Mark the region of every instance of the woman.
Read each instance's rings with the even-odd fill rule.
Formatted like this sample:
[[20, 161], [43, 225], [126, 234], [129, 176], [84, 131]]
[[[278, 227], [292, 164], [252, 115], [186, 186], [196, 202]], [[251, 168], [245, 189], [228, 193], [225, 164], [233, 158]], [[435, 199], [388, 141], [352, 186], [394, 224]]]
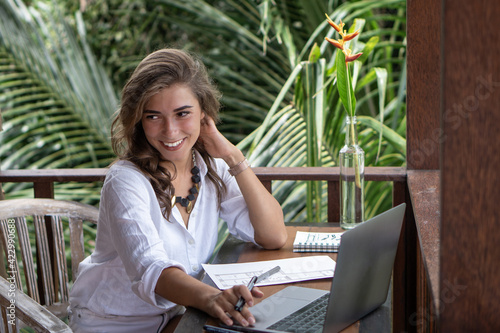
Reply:
[[243, 285], [222, 291], [196, 280], [204, 263], [209, 259], [217, 242], [219, 217], [227, 222], [229, 232], [243, 240], [252, 242], [267, 249], [277, 249], [284, 245], [287, 237], [280, 205], [262, 185], [249, 166], [241, 151], [227, 140], [216, 128], [219, 108], [219, 94], [210, 82], [203, 64], [183, 51], [172, 49], [162, 49], [149, 55], [140, 63], [123, 89], [121, 104], [112, 126], [112, 145], [119, 159], [109, 169], [102, 190], [95, 252], [80, 264], [78, 276], [71, 292], [70, 324], [75, 332], [159, 332], [172, 317], [183, 312], [185, 306], [197, 307], [231, 326], [234, 320], [246, 326], [256, 321], [246, 306], [239, 312], [233, 309], [240, 295], [250, 307], [254, 297], [262, 297], [262, 292], [255, 288], [251, 292]]

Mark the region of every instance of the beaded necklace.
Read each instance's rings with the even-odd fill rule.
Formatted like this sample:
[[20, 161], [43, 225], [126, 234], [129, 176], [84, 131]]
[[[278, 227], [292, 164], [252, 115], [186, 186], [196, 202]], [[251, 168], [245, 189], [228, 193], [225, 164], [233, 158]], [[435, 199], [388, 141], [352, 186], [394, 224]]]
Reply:
[[192, 188], [189, 191], [189, 195], [184, 198], [180, 196], [172, 196], [172, 208], [176, 203], [180, 203], [182, 207], [186, 207], [187, 213], [190, 214], [192, 210], [193, 206], [193, 200], [195, 199], [195, 195], [199, 192], [200, 187], [199, 184], [201, 180], [199, 173], [199, 169], [196, 164], [195, 155], [194, 148], [192, 151], [193, 168], [191, 170], [192, 176], [191, 178], [194, 184]]

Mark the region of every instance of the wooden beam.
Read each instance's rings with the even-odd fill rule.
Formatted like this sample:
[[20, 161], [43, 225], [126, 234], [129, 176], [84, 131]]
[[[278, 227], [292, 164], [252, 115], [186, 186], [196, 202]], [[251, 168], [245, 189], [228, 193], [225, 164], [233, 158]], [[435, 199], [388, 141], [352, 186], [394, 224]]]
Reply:
[[407, 7], [407, 169], [439, 169], [440, 118], [439, 114], [440, 104], [440, 90], [441, 56], [440, 51], [441, 9], [441, 0], [407, 0]]
[[[83, 182], [100, 181], [104, 180], [107, 170], [106, 168], [98, 168], [90, 169], [42, 169], [34, 170], [30, 169], [12, 170], [0, 170], [0, 182], [60, 182], [79, 181]], [[329, 180], [338, 181], [339, 171], [339, 167], [253, 167], [252, 169], [259, 178], [263, 180]], [[365, 181], [406, 181], [406, 169], [401, 167], [365, 167]]]
[[442, 60], [443, 68], [441, 116], [442, 120], [441, 195], [441, 234], [440, 305], [437, 310], [440, 316], [439, 331], [446, 332], [500, 332], [500, 321], [498, 317], [500, 310], [500, 212], [499, 208], [500, 192], [500, 63], [500, 2], [496, 0], [443, 0], [443, 20]]

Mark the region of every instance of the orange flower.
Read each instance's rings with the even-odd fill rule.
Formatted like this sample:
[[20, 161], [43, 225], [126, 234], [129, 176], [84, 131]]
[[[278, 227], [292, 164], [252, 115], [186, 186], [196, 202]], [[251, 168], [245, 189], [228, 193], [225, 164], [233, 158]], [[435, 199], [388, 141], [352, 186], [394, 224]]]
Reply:
[[359, 30], [357, 30], [357, 31], [350, 34], [347, 34], [343, 36], [343, 41], [349, 41], [353, 39], [357, 36], [359, 35]]
[[336, 40], [326, 37], [325, 38], [328, 42], [343, 51], [346, 56], [345, 58], [346, 64], [359, 58], [363, 53], [358, 53], [354, 55], [351, 55], [351, 50], [344, 47], [345, 42], [349, 41], [353, 39], [359, 35], [360, 31], [358, 30], [352, 33], [347, 34], [343, 28], [345, 24], [340, 20], [340, 23], [338, 25], [332, 21], [328, 14], [325, 14], [327, 18], [328, 23], [340, 34], [341, 39]]
[[330, 17], [325, 13], [326, 16], [329, 24], [338, 32], [340, 33], [342, 30], [344, 24], [343, 24], [341, 20], [340, 21], [340, 25], [338, 25], [330, 19]]
[[347, 49], [348, 52], [343, 51], [346, 56], [345, 58], [346, 64], [349, 62], [353, 61], [359, 58], [362, 54], [361, 52], [353, 55], [351, 55], [351, 50]]
[[330, 43], [336, 47], [342, 50], [343, 50], [343, 42], [344, 41], [340, 40], [331, 39], [327, 37], [325, 39]]

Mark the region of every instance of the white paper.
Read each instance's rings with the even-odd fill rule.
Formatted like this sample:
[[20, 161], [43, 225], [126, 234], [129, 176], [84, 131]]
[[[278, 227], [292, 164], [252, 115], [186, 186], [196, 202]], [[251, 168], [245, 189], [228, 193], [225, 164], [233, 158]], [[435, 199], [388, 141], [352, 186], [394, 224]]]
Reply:
[[240, 284], [247, 285], [250, 280], [253, 276], [257, 276], [277, 266], [280, 266], [280, 271], [263, 281], [256, 284], [257, 286], [285, 284], [302, 281], [327, 278], [332, 278], [335, 270], [335, 261], [328, 256], [324, 255], [318, 256], [309, 256], [256, 262], [227, 264], [204, 264], [202, 265], [206, 272], [220, 290], [227, 289]]

